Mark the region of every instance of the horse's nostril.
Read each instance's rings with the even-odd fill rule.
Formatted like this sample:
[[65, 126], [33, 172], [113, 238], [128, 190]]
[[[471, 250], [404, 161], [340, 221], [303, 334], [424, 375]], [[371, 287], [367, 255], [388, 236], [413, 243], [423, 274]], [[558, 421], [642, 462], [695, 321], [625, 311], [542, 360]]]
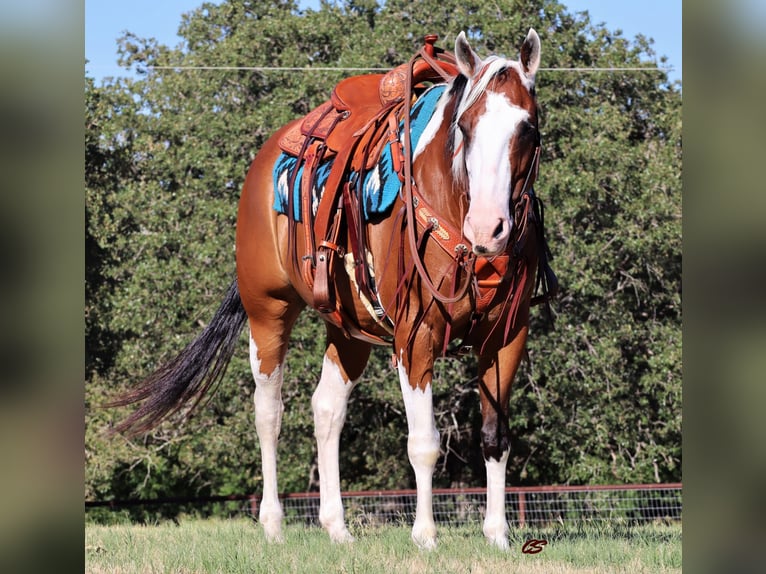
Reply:
[[474, 253], [478, 255], [481, 255], [487, 253], [488, 251], [486, 247], [482, 245], [475, 245], [473, 248]]
[[504, 229], [505, 225], [503, 220], [500, 220], [499, 224], [496, 227], [493, 232], [493, 238], [497, 239], [498, 238], [504, 233]]

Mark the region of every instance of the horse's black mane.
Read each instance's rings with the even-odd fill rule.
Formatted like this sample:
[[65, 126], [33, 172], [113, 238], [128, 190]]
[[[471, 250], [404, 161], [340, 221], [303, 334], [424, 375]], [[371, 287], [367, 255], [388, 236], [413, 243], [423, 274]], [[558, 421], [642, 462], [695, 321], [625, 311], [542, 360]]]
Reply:
[[[458, 106], [455, 105], [450, 120], [447, 142], [445, 151], [449, 160], [451, 161], [454, 154], [455, 138], [455, 131], [457, 128], [457, 116]], [[449, 93], [450, 96], [455, 98], [459, 102], [462, 98], [468, 82], [468, 78], [462, 74], [458, 74], [453, 81]]]

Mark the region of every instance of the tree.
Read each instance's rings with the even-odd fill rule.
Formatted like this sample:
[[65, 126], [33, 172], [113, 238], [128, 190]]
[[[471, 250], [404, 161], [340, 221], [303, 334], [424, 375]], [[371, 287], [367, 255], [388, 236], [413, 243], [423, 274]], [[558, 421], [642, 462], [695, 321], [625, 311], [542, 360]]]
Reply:
[[[249, 163], [270, 132], [325, 100], [342, 73], [295, 72], [253, 69], [260, 67], [367, 67], [387, 69], [408, 59], [429, 32], [442, 34], [439, 44], [451, 49], [457, 31], [465, 29], [480, 53], [496, 52], [514, 56], [529, 26], [542, 35], [544, 68], [646, 65], [654, 55], [646, 39], [629, 40], [591, 24], [586, 14], [570, 15], [559, 2], [541, 0], [507, 3], [432, 1], [413, 3], [388, 0], [384, 5], [369, 1], [323, 2], [318, 10], [299, 11], [295, 2], [239, 1], [204, 5], [183, 17], [179, 30], [185, 45], [176, 50], [128, 34], [120, 40], [120, 63], [137, 71], [140, 79], [86, 84], [87, 277], [86, 496], [90, 498], [246, 492], [259, 490], [259, 460], [251, 414], [252, 386], [244, 343], [217, 395], [186, 422], [170, 421], [139, 443], [105, 438], [103, 431], [125, 412], [98, 409], [106, 397], [132, 384], [185, 345], [211, 315], [234, 271], [233, 241], [237, 199]], [[681, 297], [680, 276], [681, 96], [661, 72], [580, 74], [541, 71], [537, 89], [543, 113], [543, 159], [536, 192], [544, 200], [547, 229], [562, 287], [554, 330], [535, 312], [530, 340], [531, 364], [521, 369], [512, 399], [513, 450], [509, 473], [512, 484], [680, 480]], [[406, 460], [406, 427], [387, 349], [377, 351], [352, 399], [341, 446], [343, 488], [411, 487], [414, 480]], [[314, 315], [305, 312], [293, 333], [284, 389], [286, 445], [280, 447], [280, 486], [285, 492], [316, 487], [310, 397], [321, 367], [323, 329]], [[479, 412], [472, 363], [440, 362], [435, 388], [436, 409], [445, 455], [435, 478], [437, 485], [484, 484], [484, 471], [478, 444]], [[150, 70], [150, 66], [244, 66], [242, 70]]]

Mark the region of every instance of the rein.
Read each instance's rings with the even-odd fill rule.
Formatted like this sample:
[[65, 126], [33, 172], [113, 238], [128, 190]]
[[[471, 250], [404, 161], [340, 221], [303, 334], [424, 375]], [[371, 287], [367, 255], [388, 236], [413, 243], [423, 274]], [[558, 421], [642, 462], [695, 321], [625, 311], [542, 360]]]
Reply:
[[[411, 98], [405, 98], [403, 117], [403, 141], [404, 200], [406, 211], [407, 234], [411, 255], [422, 282], [435, 300], [447, 305], [455, 303], [465, 296], [471, 283], [471, 271], [467, 272], [463, 283], [452, 296], [443, 295], [431, 280], [420, 257], [415, 230], [416, 223], [415, 210], [414, 184], [412, 176], [412, 155], [410, 135], [410, 124]], [[442, 67], [436, 58], [440, 56], [445, 61], [451, 63], [455, 62], [454, 56], [435, 47], [433, 43], [432, 37], [426, 37], [426, 45], [410, 59], [405, 84], [405, 94], [412, 94], [412, 80], [415, 63], [419, 58], [423, 59], [447, 81], [453, 78]], [[455, 247], [455, 254], [449, 253], [454, 257], [456, 267], [460, 266], [468, 250], [466, 245], [461, 243]], [[434, 225], [432, 220], [430, 228], [433, 229]]]

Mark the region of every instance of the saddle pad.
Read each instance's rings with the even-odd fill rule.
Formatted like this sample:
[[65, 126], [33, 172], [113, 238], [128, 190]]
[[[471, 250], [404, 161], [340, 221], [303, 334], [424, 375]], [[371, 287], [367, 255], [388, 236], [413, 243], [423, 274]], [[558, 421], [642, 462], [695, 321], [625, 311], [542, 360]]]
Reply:
[[[394, 168], [389, 142], [384, 147], [379, 160], [373, 168], [364, 174], [362, 205], [365, 221], [377, 215], [385, 215], [393, 204], [402, 185]], [[438, 102], [446, 87], [444, 84], [436, 84], [424, 92], [411, 109], [411, 147], [413, 153], [426, 126], [433, 115]], [[286, 214], [288, 207], [288, 188], [292, 172], [296, 168], [297, 158], [283, 152], [278, 158], [273, 169], [274, 199], [273, 207], [278, 213]], [[312, 190], [312, 207], [315, 215], [334, 160], [330, 159], [321, 164], [317, 170], [317, 175]], [[302, 164], [298, 169], [293, 192], [293, 216], [296, 221], [301, 221], [300, 181], [303, 174]], [[359, 175], [352, 171], [344, 180], [352, 181]], [[399, 128], [401, 134], [404, 125], [401, 121]]]

